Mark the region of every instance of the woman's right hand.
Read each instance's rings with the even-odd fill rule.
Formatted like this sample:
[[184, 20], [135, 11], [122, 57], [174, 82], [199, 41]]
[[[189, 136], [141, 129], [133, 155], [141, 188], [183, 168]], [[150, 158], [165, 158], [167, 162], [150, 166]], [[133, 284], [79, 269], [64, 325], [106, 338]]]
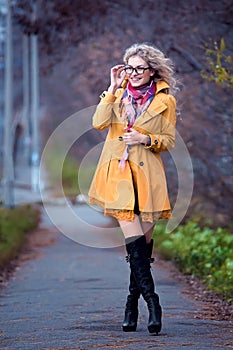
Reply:
[[114, 94], [117, 89], [118, 88], [120, 87], [122, 83], [125, 78], [126, 74], [124, 70], [125, 65], [117, 65], [113, 67], [112, 66], [110, 76], [111, 82], [109, 87], [108, 90], [109, 93]]

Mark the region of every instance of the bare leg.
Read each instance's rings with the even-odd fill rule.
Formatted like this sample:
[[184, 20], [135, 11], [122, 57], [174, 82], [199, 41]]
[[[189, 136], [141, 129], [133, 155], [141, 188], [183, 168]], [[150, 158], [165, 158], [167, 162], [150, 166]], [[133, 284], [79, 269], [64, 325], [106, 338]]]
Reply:
[[125, 238], [126, 239], [135, 236], [140, 236], [144, 235], [144, 234], [139, 217], [136, 214], [132, 222], [130, 221], [120, 220], [118, 221]]
[[155, 224], [156, 223], [142, 222], [139, 217], [136, 213], [134, 219], [131, 223], [131, 221], [120, 220], [118, 221], [123, 233], [125, 238], [129, 238], [134, 236], [138, 236], [145, 235], [147, 244], [149, 244], [151, 240]]
[[156, 223], [142, 222], [141, 221], [141, 226], [144, 234], [146, 238], [146, 242], [148, 245], [151, 241], [154, 228], [155, 224]]

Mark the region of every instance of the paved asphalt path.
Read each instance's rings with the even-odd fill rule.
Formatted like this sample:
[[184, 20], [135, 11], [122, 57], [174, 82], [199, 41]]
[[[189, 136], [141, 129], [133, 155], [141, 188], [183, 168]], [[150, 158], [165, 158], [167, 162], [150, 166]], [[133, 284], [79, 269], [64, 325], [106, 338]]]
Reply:
[[[231, 325], [224, 321], [203, 320], [195, 318], [199, 310], [203, 311], [202, 306], [185, 294], [185, 286], [178, 281], [161, 261], [157, 261], [153, 266], [152, 272], [155, 278], [163, 309], [163, 327], [160, 336], [150, 336], [147, 331], [147, 311], [144, 301], [140, 299], [140, 312], [137, 332], [131, 333], [124, 333], [121, 329], [128, 284], [129, 268], [125, 260], [125, 248], [121, 246], [109, 248], [101, 248], [91, 247], [78, 243], [57, 231], [55, 244], [40, 249], [41, 253], [37, 258], [25, 262], [15, 273], [6, 287], [1, 291], [0, 300], [0, 349], [44, 350], [61, 349], [79, 350], [126, 349], [134, 350], [157, 349], [223, 349], [233, 349], [233, 335]], [[105, 227], [110, 223], [102, 215], [86, 206], [78, 206], [74, 209], [79, 212], [79, 216], [91, 219], [93, 233], [95, 224]], [[66, 227], [66, 209], [61, 206], [52, 208]], [[56, 230], [45, 212], [41, 226], [54, 232]], [[73, 225], [76, 232], [84, 232], [81, 221]], [[73, 226], [69, 218], [69, 227]]]

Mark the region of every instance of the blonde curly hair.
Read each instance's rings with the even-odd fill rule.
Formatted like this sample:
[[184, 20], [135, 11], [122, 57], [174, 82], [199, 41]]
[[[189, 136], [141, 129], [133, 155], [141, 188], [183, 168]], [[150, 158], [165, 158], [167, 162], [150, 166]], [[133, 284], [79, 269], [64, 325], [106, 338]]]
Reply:
[[154, 46], [150, 44], [146, 43], [136, 43], [129, 47], [125, 52], [123, 58], [125, 64], [127, 64], [130, 57], [137, 55], [141, 57], [155, 72], [153, 79], [156, 82], [161, 80], [166, 82], [170, 87], [173, 94], [177, 91], [176, 80], [174, 76], [174, 71], [175, 73], [173, 62], [168, 58], [164, 54], [164, 53]]

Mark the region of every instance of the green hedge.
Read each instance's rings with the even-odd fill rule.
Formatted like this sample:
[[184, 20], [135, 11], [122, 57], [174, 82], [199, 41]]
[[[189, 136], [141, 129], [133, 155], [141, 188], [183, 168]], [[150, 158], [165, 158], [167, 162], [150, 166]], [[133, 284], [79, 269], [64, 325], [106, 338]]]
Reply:
[[[46, 169], [48, 173], [50, 183], [53, 190], [55, 196], [60, 196], [64, 193], [57, 193], [57, 184], [59, 184], [59, 190], [60, 188], [60, 172], [62, 171], [62, 185], [65, 196], [70, 197], [77, 196], [80, 192], [78, 184], [78, 164], [76, 160], [72, 156], [68, 154], [65, 158], [63, 163], [62, 160], [63, 160], [60, 155], [59, 150], [61, 146], [60, 145], [55, 148], [54, 146], [54, 150], [52, 153], [51, 151], [46, 154], [45, 161]], [[62, 162], [62, 169], [60, 168]]]
[[158, 252], [159, 252], [166, 258], [174, 260], [183, 273], [193, 275], [201, 279], [206, 285], [210, 289], [223, 296], [227, 301], [232, 302], [233, 300], [233, 235], [226, 230], [221, 228], [215, 230], [207, 227], [201, 228], [196, 222], [190, 221], [184, 225], [179, 227], [173, 233], [165, 233], [165, 224], [158, 224], [155, 229], [154, 234], [155, 245]]
[[25, 240], [25, 233], [29, 232], [36, 228], [39, 222], [40, 218], [40, 210], [37, 208], [30, 205], [25, 205], [17, 207], [10, 209], [1, 207], [0, 210], [0, 269], [4, 268], [10, 261], [16, 258]]

